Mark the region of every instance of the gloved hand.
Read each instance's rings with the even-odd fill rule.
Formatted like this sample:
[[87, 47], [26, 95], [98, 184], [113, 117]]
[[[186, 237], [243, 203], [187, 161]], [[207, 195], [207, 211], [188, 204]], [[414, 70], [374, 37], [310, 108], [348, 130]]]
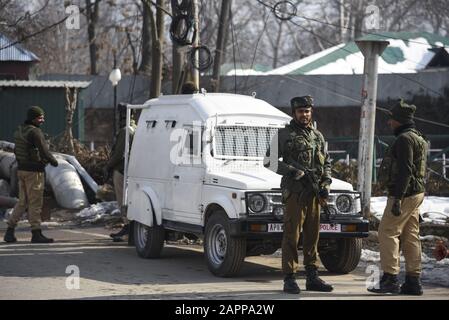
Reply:
[[327, 199], [329, 196], [329, 192], [328, 188], [321, 188], [319, 191], [319, 197], [323, 199]]
[[393, 205], [391, 211], [394, 216], [400, 216], [401, 214], [401, 200], [399, 199], [394, 199]]
[[49, 163], [54, 167], [58, 167], [58, 161], [53, 161], [53, 160]]
[[295, 180], [299, 180], [304, 177], [305, 174], [304, 171], [298, 169], [295, 174], [294, 179]]

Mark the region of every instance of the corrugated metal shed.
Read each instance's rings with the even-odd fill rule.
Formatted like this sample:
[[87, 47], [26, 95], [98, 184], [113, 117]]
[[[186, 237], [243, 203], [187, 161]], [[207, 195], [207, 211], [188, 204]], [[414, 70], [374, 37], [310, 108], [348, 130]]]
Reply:
[[90, 81], [86, 82], [87, 81], [14, 81], [0, 80], [0, 87], [23, 87], [46, 88], [63, 88], [67, 87], [72, 88], [87, 88], [91, 83]]
[[21, 47], [19, 44], [11, 45], [13, 42], [4, 35], [0, 34], [0, 61], [12, 61], [31, 62], [40, 60], [35, 54]]
[[72, 130], [74, 137], [82, 141], [84, 140], [84, 89], [88, 87], [91, 82], [71, 81], [0, 81], [0, 140], [12, 141], [14, 132], [19, 124], [24, 122], [28, 108], [33, 105], [37, 105], [43, 108], [45, 112], [45, 122], [42, 127], [43, 131], [51, 137], [61, 137], [64, 132], [66, 124], [66, 96], [65, 87], [74, 88], [78, 89], [77, 107], [74, 116]]

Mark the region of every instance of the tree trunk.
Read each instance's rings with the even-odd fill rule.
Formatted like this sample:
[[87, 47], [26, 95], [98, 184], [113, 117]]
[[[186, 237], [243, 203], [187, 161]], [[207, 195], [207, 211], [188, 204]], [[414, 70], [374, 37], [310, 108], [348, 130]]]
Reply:
[[213, 79], [213, 91], [219, 92], [220, 88], [220, 72], [222, 61], [223, 56], [224, 56], [223, 52], [225, 48], [226, 43], [225, 42], [225, 35], [229, 25], [229, 17], [230, 9], [232, 4], [232, 0], [222, 0], [222, 4], [220, 14], [220, 19], [217, 37], [217, 42], [214, 63], [212, 79]]
[[96, 27], [98, 22], [99, 14], [99, 4], [101, 0], [94, 0], [94, 3], [90, 0], [85, 0], [86, 6], [86, 15], [88, 26], [87, 25], [88, 33], [89, 48], [90, 58], [90, 75], [97, 75], [97, 54], [98, 48], [96, 42]]
[[150, 3], [145, 0], [142, 0], [143, 8], [143, 12], [142, 35], [142, 58], [141, 63], [139, 68], [139, 72], [144, 73], [142, 74], [150, 75], [151, 71], [151, 60], [152, 56], [151, 37], [151, 20], [150, 16], [153, 14], [150, 7]]
[[277, 68], [279, 52], [279, 48], [282, 36], [282, 34], [284, 22], [282, 19], [279, 24], [279, 27], [277, 36], [274, 48], [273, 47], [274, 51], [273, 64], [272, 66], [274, 70], [275, 69]]
[[[179, 51], [180, 46], [178, 45], [174, 42], [172, 42], [172, 56], [173, 62], [172, 60], [173, 65], [172, 76], [172, 92], [173, 94], [177, 94], [180, 92], [177, 92], [180, 86], [179, 85], [181, 74], [183, 67], [183, 56]], [[180, 12], [176, 9], [177, 8], [172, 6], [172, 13], [173, 17], [177, 16]]]
[[74, 88], [73, 90], [68, 87], [65, 88], [66, 94], [66, 108], [65, 106], [66, 114], [66, 127], [63, 140], [63, 148], [62, 146], [63, 151], [71, 155], [75, 155], [75, 150], [73, 140], [72, 127], [73, 121], [73, 117], [76, 109], [77, 101], [77, 97], [78, 89]]
[[159, 8], [164, 6], [164, 0], [157, 0], [156, 19], [151, 11], [150, 17], [152, 28], [152, 66], [151, 79], [150, 98], [159, 97], [161, 92], [162, 73], [163, 57], [164, 35], [164, 21], [165, 13]]

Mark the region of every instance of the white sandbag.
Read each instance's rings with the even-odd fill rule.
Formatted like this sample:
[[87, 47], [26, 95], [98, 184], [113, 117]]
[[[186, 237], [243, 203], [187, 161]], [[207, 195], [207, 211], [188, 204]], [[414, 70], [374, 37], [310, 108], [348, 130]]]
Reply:
[[12, 152], [8, 152], [1, 150], [0, 151], [0, 178], [6, 179], [10, 179], [11, 171], [12, 167], [16, 164], [15, 156]]
[[78, 173], [84, 180], [87, 185], [92, 190], [94, 194], [96, 194], [98, 190], [98, 185], [87, 172], [81, 165], [76, 158], [76, 157], [64, 154], [57, 154], [61, 156], [75, 168]]
[[10, 188], [10, 195], [14, 197], [18, 197], [18, 191], [17, 168], [17, 164], [15, 156], [12, 152], [7, 152], [0, 149], [0, 178], [4, 179], [9, 180]]
[[50, 165], [46, 166], [46, 177], [53, 191], [56, 201], [61, 207], [69, 209], [77, 209], [85, 207], [89, 205], [82, 183], [77, 172], [74, 167], [70, 164], [61, 156], [54, 155], [58, 162], [58, 167], [54, 167]]
[[4, 196], [6, 197], [10, 196], [10, 186], [8, 182], [6, 180], [0, 179], [0, 196]]

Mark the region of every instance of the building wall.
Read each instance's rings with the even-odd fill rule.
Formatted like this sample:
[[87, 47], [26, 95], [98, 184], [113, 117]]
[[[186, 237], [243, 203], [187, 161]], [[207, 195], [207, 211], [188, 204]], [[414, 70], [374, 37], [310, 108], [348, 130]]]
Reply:
[[29, 73], [30, 63], [22, 62], [0, 62], [0, 79], [7, 80], [27, 80], [30, 78], [28, 77]]
[[[4, 87], [0, 89], [0, 140], [12, 141], [14, 132], [19, 124], [23, 123], [26, 118], [26, 114], [29, 106], [36, 105], [41, 106], [44, 110], [46, 120], [42, 127], [43, 131], [52, 137], [60, 136], [64, 133], [66, 121], [65, 100], [65, 90], [62, 88], [36, 88], [14, 87]], [[74, 117], [72, 130], [74, 138], [84, 139], [84, 123], [82, 97], [80, 95]]]

